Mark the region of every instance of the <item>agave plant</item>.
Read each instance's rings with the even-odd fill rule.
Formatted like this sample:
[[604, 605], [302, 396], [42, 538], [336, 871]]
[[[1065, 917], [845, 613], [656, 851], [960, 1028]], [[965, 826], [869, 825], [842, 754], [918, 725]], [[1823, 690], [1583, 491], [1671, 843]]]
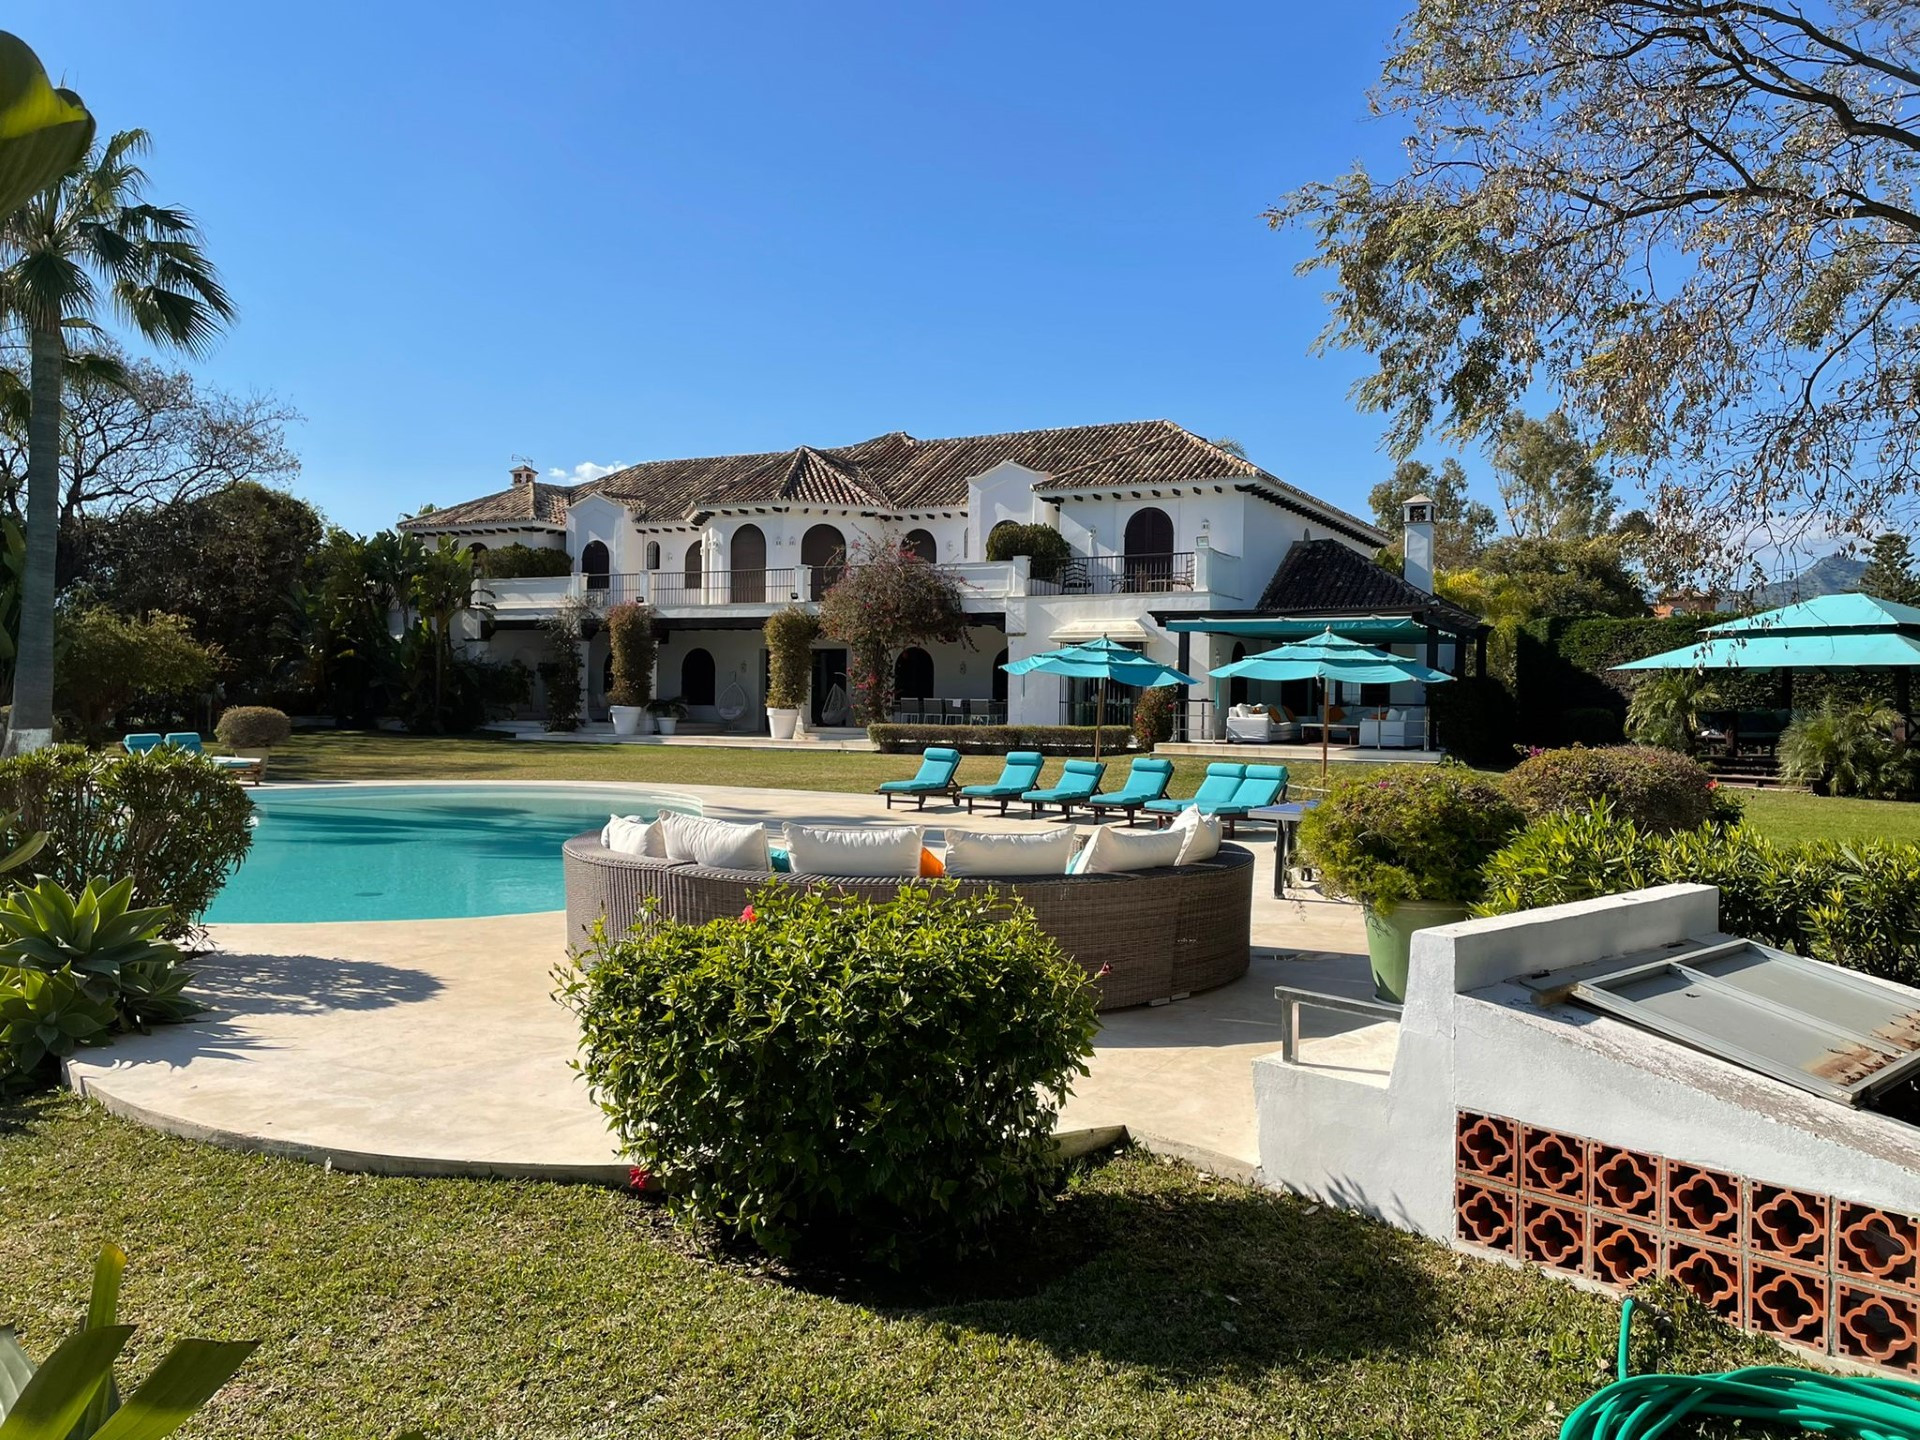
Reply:
[[18, 889], [0, 901], [0, 966], [49, 974], [70, 973], [91, 998], [118, 1005], [127, 1022], [180, 1019], [194, 1012], [179, 996], [187, 977], [178, 967], [180, 948], [158, 937], [171, 915], [166, 907], [131, 908], [132, 879], [110, 884], [96, 877], [75, 897], [50, 878], [33, 887]]
[[122, 1399], [113, 1376], [113, 1365], [135, 1328], [117, 1323], [118, 1294], [128, 1258], [118, 1246], [106, 1245], [97, 1258], [88, 1312], [82, 1329], [59, 1346], [40, 1366], [34, 1367], [11, 1330], [0, 1330], [0, 1436], [7, 1440], [160, 1440], [178, 1429], [219, 1391], [258, 1345], [257, 1341], [231, 1342], [191, 1339], [178, 1342], [131, 1395]]

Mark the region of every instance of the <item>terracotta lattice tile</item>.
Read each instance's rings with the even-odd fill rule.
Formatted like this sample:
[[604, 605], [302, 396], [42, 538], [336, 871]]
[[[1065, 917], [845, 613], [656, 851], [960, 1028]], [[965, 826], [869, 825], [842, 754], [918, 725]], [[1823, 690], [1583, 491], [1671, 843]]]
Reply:
[[1660, 1161], [1658, 1157], [1641, 1152], [1602, 1145], [1596, 1142], [1589, 1149], [1589, 1182], [1592, 1205], [1626, 1216], [1654, 1221], [1658, 1220]]
[[1920, 1366], [1920, 1304], [1911, 1296], [1869, 1291], [1842, 1283], [1837, 1286], [1834, 1320], [1834, 1348], [1839, 1354], [1867, 1362], [1910, 1370]]
[[1759, 1260], [1748, 1261], [1748, 1324], [1753, 1328], [1800, 1344], [1823, 1346], [1827, 1335], [1828, 1281], [1823, 1275], [1771, 1265]]
[[1750, 1186], [1749, 1246], [1757, 1256], [1766, 1256], [1808, 1264], [1825, 1264], [1827, 1249], [1828, 1198], [1801, 1191], [1755, 1183]]
[[1590, 1261], [1588, 1273], [1593, 1279], [1624, 1289], [1657, 1272], [1660, 1256], [1660, 1242], [1655, 1232], [1595, 1212], [1590, 1219]]
[[1586, 1217], [1580, 1209], [1523, 1194], [1521, 1201], [1521, 1257], [1550, 1268], [1573, 1274], [1585, 1274], [1587, 1242]]
[[1518, 1255], [1518, 1235], [1516, 1221], [1516, 1198], [1512, 1194], [1464, 1178], [1456, 1181], [1455, 1194], [1457, 1236], [1466, 1243]]
[[1834, 1259], [1835, 1272], [1885, 1284], [1913, 1288], [1916, 1284], [1916, 1256], [1920, 1254], [1920, 1229], [1913, 1218], [1854, 1203], [1840, 1202], [1835, 1220]]
[[1456, 1132], [1456, 1167], [1459, 1172], [1481, 1176], [1509, 1185], [1517, 1184], [1518, 1152], [1515, 1121], [1459, 1111]]
[[1584, 1139], [1530, 1126], [1523, 1127], [1521, 1143], [1521, 1185], [1523, 1189], [1564, 1199], [1576, 1203], [1585, 1203], [1587, 1196], [1587, 1145]]
[[1665, 1221], [1669, 1229], [1734, 1245], [1741, 1243], [1741, 1187], [1739, 1178], [1717, 1171], [1669, 1160], [1665, 1164]]
[[1737, 1254], [1710, 1246], [1678, 1239], [1669, 1239], [1666, 1250], [1665, 1272], [1689, 1291], [1703, 1304], [1726, 1320], [1739, 1322], [1744, 1312], [1744, 1297], [1742, 1281], [1742, 1262]]

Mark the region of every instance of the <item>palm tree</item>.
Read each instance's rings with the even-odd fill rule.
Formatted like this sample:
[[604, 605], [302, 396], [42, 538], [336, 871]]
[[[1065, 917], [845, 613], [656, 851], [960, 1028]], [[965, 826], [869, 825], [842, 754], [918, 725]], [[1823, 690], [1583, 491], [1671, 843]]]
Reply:
[[20, 607], [21, 624], [6, 754], [48, 744], [52, 734], [53, 631], [59, 498], [62, 389], [68, 362], [67, 330], [93, 331], [103, 288], [117, 316], [146, 338], [198, 355], [233, 314], [233, 306], [202, 248], [197, 227], [186, 212], [145, 202], [146, 176], [137, 161], [150, 144], [146, 131], [117, 132], [72, 171], [0, 222], [0, 317], [26, 331], [30, 356], [28, 450], [27, 544]]

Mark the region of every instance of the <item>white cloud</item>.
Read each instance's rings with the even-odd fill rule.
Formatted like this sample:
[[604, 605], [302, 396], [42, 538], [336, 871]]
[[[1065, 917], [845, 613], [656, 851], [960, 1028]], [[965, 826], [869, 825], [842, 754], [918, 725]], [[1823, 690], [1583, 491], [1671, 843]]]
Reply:
[[603, 464], [592, 462], [583, 462], [576, 465], [570, 470], [558, 467], [550, 467], [546, 473], [547, 479], [556, 484], [576, 485], [593, 481], [627, 467], [626, 462]]

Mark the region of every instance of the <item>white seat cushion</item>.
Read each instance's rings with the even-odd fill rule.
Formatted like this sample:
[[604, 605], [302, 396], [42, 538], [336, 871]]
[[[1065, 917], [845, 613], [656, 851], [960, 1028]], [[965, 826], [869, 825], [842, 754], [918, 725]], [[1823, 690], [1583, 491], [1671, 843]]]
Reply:
[[612, 815], [601, 833], [601, 843], [608, 850], [645, 858], [667, 858], [664, 834], [660, 825], [647, 823], [637, 816]]
[[1195, 807], [1189, 806], [1181, 811], [1168, 828], [1167, 833], [1181, 835], [1183, 842], [1175, 862], [1179, 865], [1186, 865], [1213, 858], [1219, 851], [1223, 837], [1223, 826], [1219, 817], [1204, 815]]
[[788, 824], [784, 829], [792, 873], [800, 875], [858, 877], [919, 876], [925, 831], [919, 827], [871, 827], [849, 828]]
[[1056, 827], [1043, 831], [1015, 833], [976, 832], [949, 828], [946, 832], [945, 874], [959, 877], [984, 877], [1054, 875], [1063, 874], [1074, 853], [1076, 833], [1069, 827]]
[[770, 873], [771, 867], [765, 828], [758, 824], [735, 824], [669, 812], [655, 824], [663, 833], [666, 859], [688, 861], [714, 868]]
[[1173, 830], [1130, 831], [1103, 826], [1094, 830], [1092, 837], [1076, 859], [1070, 874], [1116, 873], [1173, 866], [1178, 863], [1187, 835]]

